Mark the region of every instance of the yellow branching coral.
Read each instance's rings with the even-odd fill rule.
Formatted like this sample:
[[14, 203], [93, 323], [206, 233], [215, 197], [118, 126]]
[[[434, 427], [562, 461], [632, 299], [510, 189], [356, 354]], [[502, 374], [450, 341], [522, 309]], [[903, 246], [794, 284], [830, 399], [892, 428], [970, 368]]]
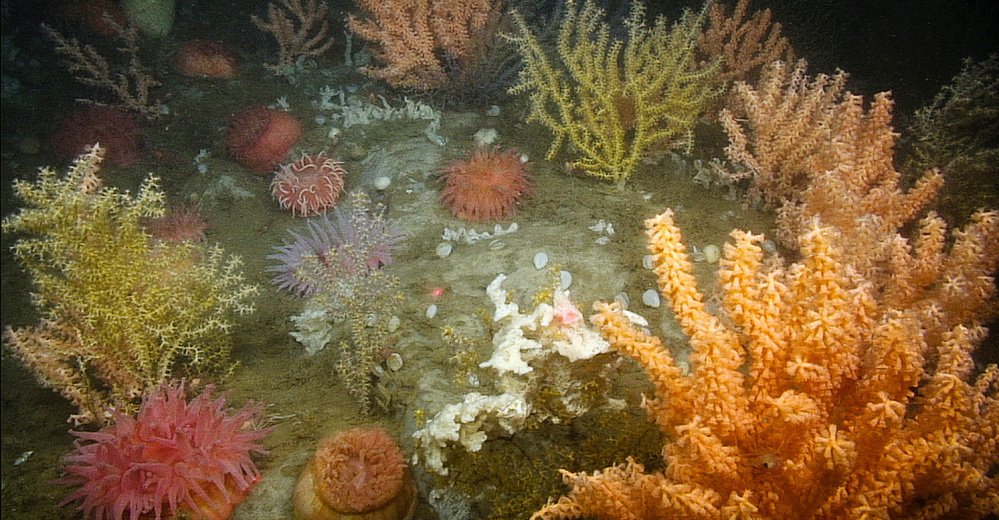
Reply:
[[570, 0], [558, 33], [556, 58], [550, 57], [522, 17], [514, 16], [520, 33], [510, 39], [518, 44], [525, 63], [518, 82], [509, 92], [530, 94], [531, 111], [528, 121], [539, 121], [555, 134], [547, 156], [552, 161], [566, 142], [573, 147], [570, 168], [620, 183], [631, 175], [644, 155], [654, 146], [671, 146], [686, 137], [689, 145], [693, 125], [718, 93], [717, 62], [700, 67], [696, 63], [695, 50], [704, 16], [688, 12], [671, 28], [661, 16], [651, 27], [645, 24], [643, 3], [632, 2], [631, 14], [625, 22], [629, 34], [625, 40], [613, 39], [604, 13], [593, 1], [585, 0], [581, 6]]
[[4, 340], [45, 385], [58, 391], [78, 407], [80, 413], [70, 418], [78, 424], [108, 419], [110, 408], [130, 409], [144, 393], [170, 378], [178, 368], [191, 375], [228, 368], [230, 315], [252, 312], [246, 300], [258, 290], [243, 283], [240, 258], [226, 257], [221, 248], [156, 242], [141, 226], [141, 218], [163, 215], [165, 200], [155, 177], [150, 177], [134, 195], [103, 186], [98, 174], [104, 152], [97, 147], [80, 157], [62, 178], [53, 169], [42, 169], [36, 181], [16, 180], [13, 190], [23, 202], [23, 209], [3, 221], [2, 231], [21, 234], [12, 250], [34, 282], [34, 302], [43, 319], [38, 326], [4, 330]]
[[[893, 299], [894, 289], [884, 292], [855, 272], [836, 247], [835, 230], [813, 221], [801, 238], [802, 261], [789, 265], [763, 257], [762, 237], [734, 230], [719, 269], [723, 315], [709, 312], [692, 276], [692, 265], [670, 211], [646, 221], [648, 241], [660, 287], [693, 347], [690, 375], [684, 375], [658, 339], [634, 327], [617, 303], [597, 303], [594, 320], [613, 347], [640, 362], [654, 384], [655, 396], [645, 400], [646, 409], [670, 440], [664, 448], [665, 472], [648, 473], [635, 460], [591, 474], [562, 472], [571, 492], [533, 515], [537, 519], [574, 518], [658, 519], [663, 518], [976, 518], [999, 513], [999, 485], [993, 472], [999, 456], [999, 368], [993, 365], [976, 375], [971, 355], [986, 333], [976, 320], [983, 312], [950, 314], [946, 305], [935, 310], [947, 327], [928, 334], [924, 319], [944, 271], [985, 280], [978, 289], [990, 300], [999, 234], [998, 215], [984, 212], [957, 235], [954, 247], [945, 252], [934, 234], [943, 228], [926, 220], [924, 235], [908, 254], [911, 265], [931, 264], [906, 281], [922, 297]], [[971, 252], [967, 239], [982, 244]]]

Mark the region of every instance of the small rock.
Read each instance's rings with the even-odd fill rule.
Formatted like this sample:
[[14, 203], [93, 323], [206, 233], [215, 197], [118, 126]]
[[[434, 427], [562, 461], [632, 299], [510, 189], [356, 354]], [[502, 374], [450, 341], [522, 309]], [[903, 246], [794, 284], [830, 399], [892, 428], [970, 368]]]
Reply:
[[442, 242], [438, 244], [435, 250], [435, 254], [440, 258], [446, 258], [452, 253], [453, 249], [453, 245], [449, 242]]
[[543, 268], [548, 264], [549, 258], [546, 252], [538, 252], [533, 259], [533, 263], [536, 269], [539, 270]]
[[659, 293], [654, 289], [648, 289], [642, 293], [642, 300], [645, 305], [652, 308], [659, 308], [661, 304], [661, 299]]

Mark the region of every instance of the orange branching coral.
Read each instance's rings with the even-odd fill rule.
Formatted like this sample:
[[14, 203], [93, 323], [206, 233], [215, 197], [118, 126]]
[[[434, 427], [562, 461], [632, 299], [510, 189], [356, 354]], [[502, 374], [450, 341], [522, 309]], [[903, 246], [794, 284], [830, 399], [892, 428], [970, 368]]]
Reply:
[[[692, 275], [692, 267], [670, 210], [645, 222], [659, 286], [693, 347], [690, 375], [684, 375], [660, 340], [633, 326], [618, 304], [597, 303], [594, 320], [613, 347], [640, 362], [652, 380], [656, 395], [643, 403], [670, 441], [664, 448], [665, 471], [650, 473], [633, 461], [590, 474], [562, 472], [571, 492], [533, 515], [537, 519], [593, 517], [631, 519], [674, 518], [970, 518], [999, 513], [999, 483], [990, 472], [999, 459], [999, 369], [994, 364], [975, 376], [972, 354], [987, 333], [976, 321], [956, 322], [973, 314], [952, 314], [946, 329], [935, 336], [926, 333], [925, 314], [911, 299], [894, 300], [856, 273], [836, 247], [835, 230], [814, 220], [800, 239], [803, 260], [790, 265], [764, 257], [761, 236], [734, 230], [719, 271], [723, 314], [710, 313]], [[908, 256], [912, 265], [927, 264], [912, 282], [931, 300], [937, 276], [943, 271], [962, 272], [991, 284], [999, 241], [999, 220], [995, 213], [982, 213], [957, 236], [955, 245], [947, 252], [935, 233], [944, 232], [931, 218]], [[985, 241], [981, 248], [970, 248], [972, 239]]]
[[751, 0], [739, 0], [729, 16], [723, 3], [714, 3], [710, 6], [708, 14], [709, 19], [707, 28], [698, 39], [700, 52], [708, 62], [718, 57], [723, 57], [723, 63], [718, 77], [720, 81], [750, 80], [767, 65], [779, 60], [789, 62], [794, 61], [794, 54], [786, 37], [781, 34], [782, 25], [778, 23], [771, 23], [772, 13], [769, 9], [754, 12], [748, 20], [746, 16]]
[[[869, 108], [865, 111], [863, 98], [844, 91], [845, 75], [840, 73], [832, 77], [820, 75], [811, 81], [805, 71], [806, 63], [800, 60], [793, 71], [779, 61], [766, 70], [757, 90], [738, 82], [732, 91], [739, 107], [735, 113], [724, 109], [719, 117], [730, 139], [726, 152], [730, 160], [745, 170], [731, 174], [732, 179], [750, 178], [750, 196], [779, 209], [779, 239], [792, 245], [814, 216], [839, 229], [842, 249], [875, 243], [917, 216], [934, 198], [943, 184], [943, 177], [935, 170], [928, 171], [908, 190], [902, 189], [900, 174], [893, 165], [895, 143], [898, 137], [891, 125], [893, 103], [888, 92], [876, 94]], [[746, 119], [741, 125], [736, 117]]]
[[478, 61], [484, 54], [485, 46], [499, 18], [502, 2], [498, 0], [360, 0], [358, 4], [364, 14], [363, 18], [350, 17], [348, 24], [351, 31], [374, 44], [374, 55], [380, 65], [367, 67], [362, 70], [371, 77], [384, 80], [395, 87], [431, 90], [448, 87], [471, 79], [469, 74], [474, 71]]
[[329, 33], [328, 7], [325, 2], [317, 2], [317, 0], [280, 0], [279, 4], [269, 3], [267, 20], [251, 15], [251, 20], [260, 30], [270, 33], [276, 40], [279, 45], [279, 58], [277, 63], [264, 65], [278, 75], [287, 75], [292, 73], [298, 61], [303, 58], [319, 56], [328, 51], [335, 42]]
[[[846, 242], [841, 247], [850, 248], [855, 245], [875, 243], [876, 239], [895, 231], [918, 215], [936, 196], [943, 184], [943, 178], [935, 168], [923, 174], [909, 190], [904, 191], [900, 181], [902, 176], [893, 166], [894, 145], [898, 137], [891, 125], [893, 103], [888, 93], [884, 92], [875, 95], [869, 110], [865, 111], [862, 96], [847, 94], [837, 106], [831, 140], [827, 146], [832, 149], [834, 166], [830, 168], [814, 163], [807, 184], [800, 195], [800, 201], [787, 200], [780, 210], [779, 225], [784, 242], [792, 243], [812, 218], [818, 216], [823, 222], [842, 230]], [[863, 232], [846, 232], [863, 227]], [[871, 238], [862, 236], [870, 232]]]
[[719, 119], [728, 135], [731, 144], [725, 149], [729, 160], [740, 167], [740, 171], [731, 174], [733, 180], [750, 179], [750, 198], [764, 202], [769, 207], [777, 207], [786, 200], [792, 199], [805, 183], [809, 172], [828, 168], [832, 166], [831, 131], [836, 115], [835, 108], [844, 92], [847, 76], [843, 71], [833, 76], [820, 74], [811, 80], [807, 73], [807, 63], [800, 59], [793, 68], [783, 62], [775, 62], [763, 70], [763, 76], [755, 89], [745, 82], [737, 82], [732, 88], [731, 108], [722, 110]]

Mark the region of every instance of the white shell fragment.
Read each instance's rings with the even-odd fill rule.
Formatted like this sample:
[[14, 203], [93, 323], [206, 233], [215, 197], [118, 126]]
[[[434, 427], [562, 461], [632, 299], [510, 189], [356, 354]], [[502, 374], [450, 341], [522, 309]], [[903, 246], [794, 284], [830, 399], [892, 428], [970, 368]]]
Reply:
[[387, 328], [389, 333], [393, 333], [397, 331], [401, 324], [401, 319], [397, 316], [392, 315], [388, 321]]
[[568, 290], [572, 284], [573, 279], [571, 273], [562, 269], [559, 273], [559, 282], [562, 290]]
[[546, 252], [539, 252], [534, 256], [533, 261], [534, 267], [539, 270], [543, 268], [548, 264], [549, 258]]
[[703, 250], [704, 260], [709, 263], [715, 263], [719, 261], [721, 252], [719, 247], [714, 244], [710, 244], [705, 246]]
[[432, 304], [427, 307], [425, 314], [426, 318], [430, 319], [434, 318], [437, 314], [438, 312], [438, 308], [436, 304]]
[[386, 360], [386, 365], [391, 371], [396, 372], [402, 368], [403, 364], [403, 359], [400, 354], [393, 352], [388, 357]]
[[659, 293], [654, 289], [648, 289], [642, 293], [642, 300], [645, 305], [652, 308], [659, 308], [661, 304], [661, 299]]
[[449, 242], [442, 242], [436, 246], [435, 253], [439, 258], [446, 258], [452, 253], [453, 249], [453, 245]]
[[391, 177], [386, 175], [382, 175], [374, 179], [373, 184], [376, 190], [380, 191], [384, 191], [390, 186], [392, 181]]
[[473, 139], [476, 145], [480, 147], [485, 147], [494, 143], [495, 143], [498, 138], [498, 131], [494, 128], [481, 128], [473, 135]]
[[650, 255], [644, 255], [642, 263], [644, 268], [650, 270], [654, 268], [654, 259], [653, 255], [649, 254]]
[[622, 292], [617, 294], [614, 298], [614, 300], [620, 303], [623, 309], [628, 309], [630, 304], [630, 299], [626, 292]]

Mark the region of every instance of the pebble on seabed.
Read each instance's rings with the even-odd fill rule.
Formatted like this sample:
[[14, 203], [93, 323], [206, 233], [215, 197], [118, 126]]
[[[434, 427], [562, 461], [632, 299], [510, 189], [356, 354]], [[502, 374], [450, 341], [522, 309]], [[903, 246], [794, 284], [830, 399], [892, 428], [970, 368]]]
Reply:
[[652, 308], [658, 308], [661, 303], [661, 299], [659, 293], [654, 289], [648, 289], [642, 293], [642, 300], [645, 305]]
[[435, 253], [438, 257], [442, 258], [446, 258], [452, 253], [453, 249], [453, 245], [449, 242], [442, 242], [435, 247]]
[[549, 259], [548, 255], [544, 252], [538, 252], [533, 259], [533, 263], [536, 269], [540, 270], [545, 267], [548, 263]]

